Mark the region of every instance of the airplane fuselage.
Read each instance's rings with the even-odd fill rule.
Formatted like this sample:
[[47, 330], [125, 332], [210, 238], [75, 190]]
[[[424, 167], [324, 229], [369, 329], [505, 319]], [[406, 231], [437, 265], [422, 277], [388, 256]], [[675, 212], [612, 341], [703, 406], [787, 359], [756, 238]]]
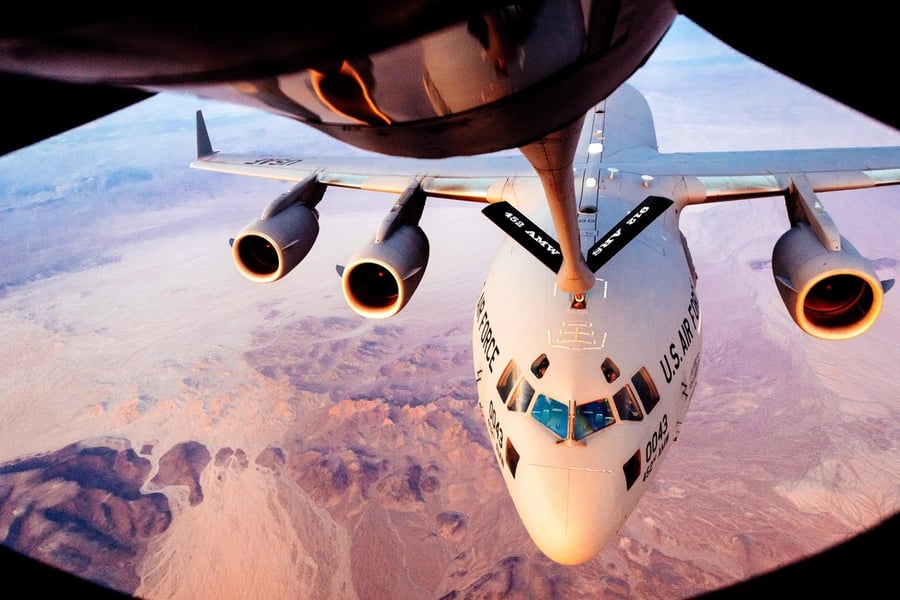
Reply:
[[[595, 284], [580, 306], [571, 294], [558, 291], [554, 274], [509, 237], [505, 239], [474, 309], [473, 350], [479, 400], [497, 461], [521, 520], [538, 547], [557, 563], [576, 564], [594, 557], [618, 531], [652, 481], [677, 434], [695, 386], [701, 346], [701, 324], [693, 268], [679, 229], [677, 212], [671, 207], [597, 271]], [[606, 180], [597, 168], [576, 174], [581, 186], [579, 225], [583, 251], [603, 246], [603, 237], [617, 235], [609, 228], [650, 194], [638, 175], [621, 174]], [[534, 181], [519, 181], [519, 197], [542, 196]], [[552, 228], [546, 207], [531, 216], [541, 227]]]

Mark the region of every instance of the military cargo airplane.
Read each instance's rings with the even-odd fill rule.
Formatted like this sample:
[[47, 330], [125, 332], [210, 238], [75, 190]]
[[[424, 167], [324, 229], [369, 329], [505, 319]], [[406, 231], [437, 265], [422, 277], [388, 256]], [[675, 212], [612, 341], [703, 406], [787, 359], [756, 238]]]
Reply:
[[360, 315], [383, 320], [404, 309], [424, 276], [429, 254], [428, 239], [418, 224], [428, 197], [487, 203], [483, 212], [508, 235], [488, 273], [473, 316], [473, 355], [479, 402], [500, 470], [523, 523], [538, 547], [557, 563], [578, 564], [595, 556], [617, 532], [649, 486], [678, 434], [695, 387], [702, 343], [702, 321], [690, 251], [678, 225], [682, 211], [695, 204], [784, 195], [791, 226], [773, 247], [773, 279], [793, 320], [804, 332], [823, 339], [845, 339], [859, 335], [874, 325], [892, 281], [880, 281], [872, 264], [841, 236], [818, 196], [822, 192], [900, 184], [900, 147], [660, 154], [649, 106], [640, 92], [627, 83], [581, 118], [578, 131], [562, 139], [575, 157], [568, 174], [573, 182], [575, 258], [589, 272], [590, 283], [570, 290], [560, 275], [569, 249], [562, 245], [546, 192], [547, 183], [522, 156], [490, 156], [439, 161], [383, 158], [299, 158], [214, 152], [202, 114], [197, 114], [198, 155], [192, 168], [297, 182], [232, 239], [232, 256], [239, 271], [251, 281], [272, 283], [300, 264], [319, 232], [317, 206], [329, 186], [396, 193], [398, 199], [373, 236], [339, 270], [347, 304]]

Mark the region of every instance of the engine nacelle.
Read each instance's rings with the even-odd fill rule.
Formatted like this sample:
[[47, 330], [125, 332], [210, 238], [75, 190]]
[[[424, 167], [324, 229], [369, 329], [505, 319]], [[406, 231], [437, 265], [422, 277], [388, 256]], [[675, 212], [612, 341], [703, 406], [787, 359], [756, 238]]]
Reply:
[[831, 251], [824, 247], [810, 227], [801, 221], [780, 237], [773, 250], [772, 266], [776, 284], [789, 313], [800, 328], [811, 335], [827, 339], [845, 339], [857, 336], [871, 327], [879, 315], [883, 305], [884, 289], [871, 264], [845, 238], [841, 237], [841, 250]]
[[405, 306], [418, 286], [424, 274], [429, 255], [429, 244], [425, 233], [416, 225], [403, 225], [395, 229], [388, 238], [380, 242], [372, 242], [354, 254], [344, 269], [342, 275], [342, 286], [345, 299], [355, 312], [367, 318], [387, 318], [393, 316]]
[[302, 204], [293, 204], [271, 216], [264, 216], [255, 220], [242, 229], [232, 243], [232, 255], [238, 270], [251, 281], [266, 283], [278, 280], [295, 267], [308, 253], [315, 241], [319, 232], [318, 215], [314, 209]]

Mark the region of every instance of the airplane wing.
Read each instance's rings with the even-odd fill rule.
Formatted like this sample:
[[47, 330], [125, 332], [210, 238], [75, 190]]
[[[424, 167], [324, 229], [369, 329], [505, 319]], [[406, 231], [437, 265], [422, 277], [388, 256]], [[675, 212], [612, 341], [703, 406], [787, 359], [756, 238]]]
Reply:
[[814, 192], [823, 192], [858, 189], [900, 184], [900, 147], [872, 147], [868, 148], [844, 148], [659, 154], [655, 157], [635, 163], [610, 161], [623, 171], [630, 171], [653, 176], [674, 175], [692, 178], [702, 185], [702, 195], [692, 194], [686, 203], [691, 204], [715, 201], [737, 200], [787, 194], [793, 183], [804, 178]]
[[[900, 184], [900, 147], [839, 148], [673, 153], [659, 153], [652, 116], [641, 93], [630, 85], [624, 85], [587, 113], [579, 140], [574, 163], [576, 169], [612, 170], [650, 177], [674, 176], [688, 181], [689, 196], [675, 201], [681, 205], [746, 199], [788, 194], [801, 179], [814, 192], [839, 191]], [[457, 157], [437, 160], [377, 156], [296, 158], [269, 155], [225, 154], [213, 150], [202, 114], [197, 112], [198, 156], [191, 164], [192, 168], [256, 177], [298, 182], [315, 173], [318, 183], [330, 186], [399, 194], [405, 191], [412, 179], [419, 180], [421, 189], [427, 196], [479, 202], [494, 202], [511, 199], [507, 193], [515, 179], [536, 177], [534, 171], [520, 153]]]
[[672, 153], [659, 153], [653, 120], [645, 99], [637, 89], [626, 83], [587, 114], [574, 161], [575, 167], [588, 169], [592, 164], [602, 172], [609, 170], [654, 177], [673, 176], [691, 180], [692, 193], [681, 204], [688, 204], [745, 199], [788, 194], [792, 188], [792, 181], [804, 179], [814, 192], [849, 190], [900, 184], [900, 147], [873, 147]]
[[900, 147], [868, 147], [674, 153], [659, 153], [652, 116], [646, 100], [638, 90], [627, 84], [619, 88], [604, 102], [598, 105], [593, 118], [593, 132], [599, 143], [594, 146], [595, 154], [588, 155], [587, 161], [600, 161], [600, 171], [614, 170], [641, 176], [682, 178], [687, 181], [690, 194], [680, 202], [686, 204], [743, 199], [788, 194], [796, 181], [803, 180], [816, 192], [848, 190], [900, 184]]
[[439, 160], [413, 159], [379, 156], [297, 158], [254, 154], [226, 154], [213, 151], [202, 113], [197, 111], [198, 157], [189, 165], [196, 169], [293, 182], [300, 182], [312, 175], [322, 185], [396, 194], [404, 193], [412, 180], [418, 180], [420, 188], [427, 196], [478, 202], [494, 202], [504, 198], [504, 191], [516, 177], [536, 177], [534, 171], [521, 155], [495, 155], [476, 157], [457, 157]]

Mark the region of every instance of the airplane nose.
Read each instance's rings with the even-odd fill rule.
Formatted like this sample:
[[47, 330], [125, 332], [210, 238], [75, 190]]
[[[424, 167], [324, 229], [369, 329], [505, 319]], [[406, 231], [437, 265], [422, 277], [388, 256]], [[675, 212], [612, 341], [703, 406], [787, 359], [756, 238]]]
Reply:
[[520, 499], [518, 508], [522, 521], [534, 542], [547, 557], [561, 564], [570, 565], [580, 564], [596, 556], [608, 543], [624, 520], [623, 499], [618, 497], [624, 490], [619, 491], [613, 473], [606, 471], [529, 465], [528, 469], [522, 469], [521, 489], [526, 492]]

